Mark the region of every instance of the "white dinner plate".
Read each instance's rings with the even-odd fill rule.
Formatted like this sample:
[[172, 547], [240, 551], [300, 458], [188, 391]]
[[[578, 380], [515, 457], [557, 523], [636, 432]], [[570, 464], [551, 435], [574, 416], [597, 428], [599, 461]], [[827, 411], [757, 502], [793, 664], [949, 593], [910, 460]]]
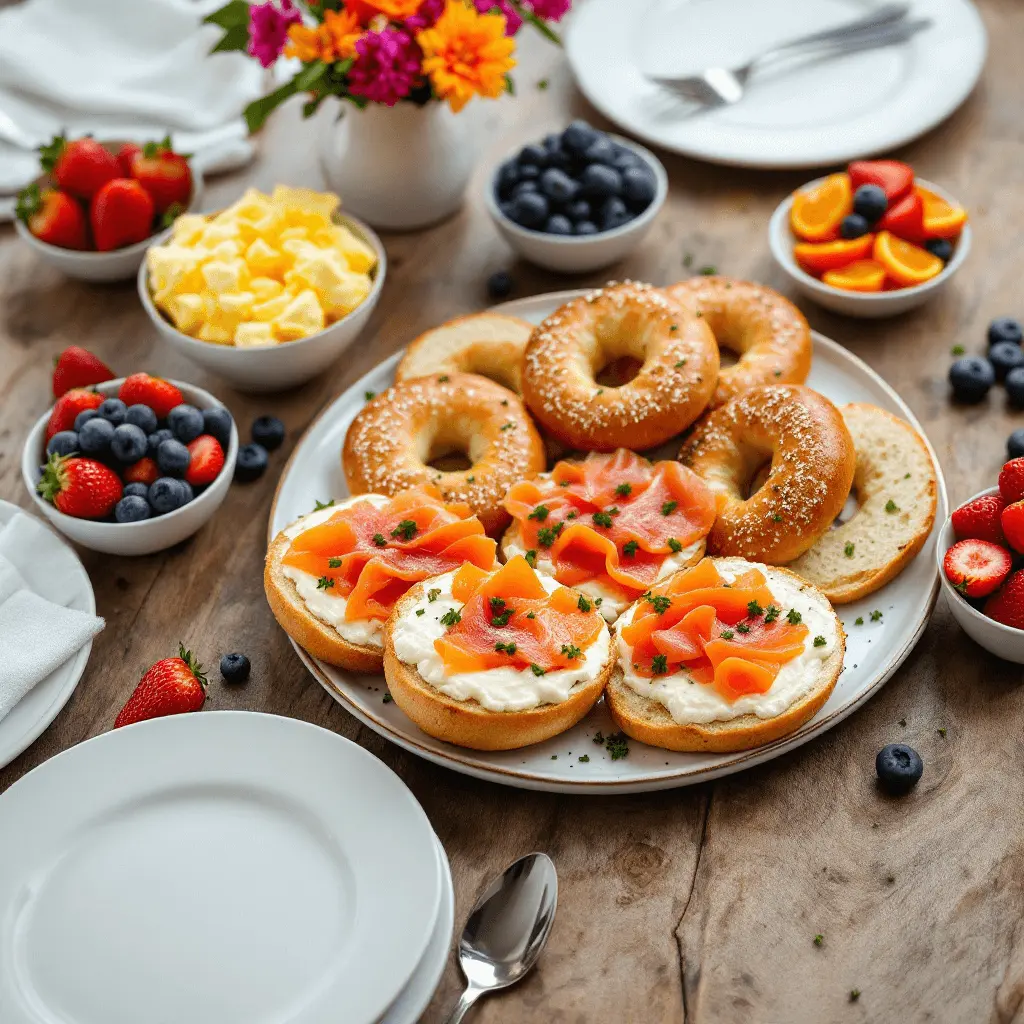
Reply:
[[[594, 742], [596, 735], [613, 733], [616, 729], [602, 702], [576, 727], [544, 743], [513, 751], [481, 752], [456, 747], [423, 734], [391, 701], [385, 703], [386, 683], [382, 676], [363, 676], [319, 662], [293, 643], [307, 667], [328, 692], [366, 725], [413, 753], [466, 774], [524, 788], [583, 793], [631, 792], [675, 787], [730, 773], [778, 756], [837, 724], [876, 691], [906, 658], [924, 630], [939, 587], [934, 558], [935, 534], [947, 515], [947, 498], [939, 464], [929, 445], [938, 478], [937, 526], [920, 554], [895, 580], [869, 598], [839, 608], [848, 636], [844, 670], [832, 695], [818, 714], [794, 734], [754, 750], [724, 754], [674, 753], [630, 741], [628, 756], [613, 760], [607, 750]], [[365, 391], [381, 392], [393, 383], [398, 353], [367, 374], [323, 411], [298, 444], [280, 480], [269, 524], [269, 538], [314, 507], [316, 501], [348, 496], [339, 456], [348, 426], [365, 401]], [[924, 432], [905, 403], [867, 364], [831, 340], [815, 333], [812, 370], [807, 383], [839, 404], [856, 401], [873, 403], [903, 418]], [[536, 323], [582, 291], [565, 291], [511, 302], [495, 308]], [[871, 611], [881, 611], [881, 618], [871, 622]]]
[[[5, 766], [32, 744], [52, 722], [70, 698], [85, 671], [92, 646], [91, 640], [70, 659], [35, 686], [0, 722], [0, 767]], [[88, 574], [73, 549], [50, 528], [16, 505], [0, 500], [0, 528], [18, 513], [24, 514], [32, 524], [34, 550], [47, 550], [60, 569], [52, 575], [36, 581], [40, 596], [59, 605], [95, 615], [96, 610], [94, 594]]]
[[969, 94], [981, 73], [986, 53], [986, 30], [970, 0], [913, 0], [912, 18], [931, 18], [934, 24], [904, 44], [820, 61], [754, 81], [740, 103], [712, 110], [699, 108], [652, 83], [644, 74], [687, 75], [715, 66], [734, 67], [776, 43], [860, 17], [875, 4], [865, 0], [637, 0], [627, 11], [621, 0], [591, 0], [574, 13], [568, 32], [566, 51], [581, 91], [602, 114], [639, 138], [669, 150], [719, 163], [762, 168], [797, 168], [840, 163], [893, 149], [927, 132], [951, 114]]
[[442, 906], [443, 878], [435, 836], [422, 809], [397, 775], [361, 747], [305, 722], [248, 712], [207, 712], [152, 720], [110, 732], [65, 751], [32, 771], [0, 797], [0, 1019], [6, 1024], [333, 1024], [372, 1024], [395, 1001], [425, 956]]

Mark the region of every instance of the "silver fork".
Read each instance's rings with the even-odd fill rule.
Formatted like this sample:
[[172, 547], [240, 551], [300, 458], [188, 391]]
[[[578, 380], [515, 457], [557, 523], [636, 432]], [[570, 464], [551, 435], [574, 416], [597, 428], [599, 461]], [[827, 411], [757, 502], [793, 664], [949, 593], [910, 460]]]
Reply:
[[712, 67], [699, 75], [682, 77], [662, 76], [647, 76], [653, 81], [687, 99], [705, 106], [715, 106], [734, 103], [743, 98], [750, 76], [775, 62], [796, 58], [819, 57], [849, 53], [904, 42], [932, 23], [929, 19], [905, 20], [911, 5], [892, 3], [880, 6], [864, 17], [827, 30], [803, 36], [764, 51], [737, 68]]

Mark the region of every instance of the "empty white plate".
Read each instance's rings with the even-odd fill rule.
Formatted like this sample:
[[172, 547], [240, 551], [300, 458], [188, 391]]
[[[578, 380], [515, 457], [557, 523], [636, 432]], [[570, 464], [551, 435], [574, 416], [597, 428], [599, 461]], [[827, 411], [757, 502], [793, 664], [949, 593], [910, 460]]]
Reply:
[[375, 1022], [402, 991], [427, 952], [440, 910], [443, 886], [434, 833], [423, 811], [398, 776], [362, 748], [328, 731], [295, 720], [246, 712], [210, 712], [159, 719], [114, 731], [72, 748], [29, 773], [0, 797], [0, 1019], [6, 1024], [346, 1024]]

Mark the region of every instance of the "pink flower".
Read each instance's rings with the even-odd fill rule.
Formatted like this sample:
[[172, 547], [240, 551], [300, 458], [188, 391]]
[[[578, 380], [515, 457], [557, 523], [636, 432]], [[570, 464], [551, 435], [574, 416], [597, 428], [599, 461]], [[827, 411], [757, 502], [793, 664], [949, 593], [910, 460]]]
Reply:
[[474, 0], [475, 7], [482, 13], [486, 13], [498, 8], [506, 19], [506, 26], [505, 35], [510, 36], [515, 35], [522, 25], [522, 18], [506, 0]]
[[420, 75], [422, 53], [410, 35], [396, 28], [387, 28], [378, 32], [367, 32], [356, 43], [357, 57], [349, 74], [349, 90], [352, 95], [363, 97], [372, 102], [393, 106], [409, 94]]
[[248, 54], [258, 60], [263, 67], [268, 67], [274, 63], [281, 53], [287, 41], [287, 33], [290, 26], [301, 23], [301, 15], [290, 0], [268, 0], [264, 3], [251, 5], [250, 9]]
[[538, 17], [548, 21], [558, 21], [566, 15], [571, 7], [572, 0], [525, 0], [525, 6], [529, 7]]
[[424, 0], [417, 12], [405, 20], [405, 27], [414, 33], [433, 26], [445, 7], [445, 0]]

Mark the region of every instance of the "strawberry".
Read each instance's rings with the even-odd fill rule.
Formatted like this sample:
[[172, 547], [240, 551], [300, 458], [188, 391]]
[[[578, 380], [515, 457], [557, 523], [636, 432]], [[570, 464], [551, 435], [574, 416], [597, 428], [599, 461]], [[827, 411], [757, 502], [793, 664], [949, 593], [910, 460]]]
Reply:
[[147, 670], [115, 720], [115, 728], [158, 717], [199, 710], [204, 705], [207, 680], [202, 668], [191, 653], [179, 643], [179, 657], [161, 659]]
[[958, 542], [948, 549], [944, 557], [943, 568], [947, 578], [962, 595], [972, 598], [984, 597], [996, 590], [1010, 573], [1012, 566], [1012, 556], [1006, 548], [986, 540], [966, 539]]
[[1024, 499], [1024, 457], [1018, 457], [1005, 463], [998, 477], [998, 484], [1000, 492], [1004, 500], [1008, 504]]
[[52, 409], [45, 432], [45, 438], [48, 442], [52, 436], [58, 432], [73, 429], [74, 422], [79, 413], [88, 409], [95, 409], [104, 401], [104, 397], [96, 392], [79, 388], [74, 388], [60, 396]]
[[142, 151], [141, 147], [133, 143], [128, 142], [121, 145], [117, 152], [116, 157], [120, 172], [119, 176], [128, 178], [132, 177], [131, 165], [133, 161]]
[[112, 370], [95, 355], [83, 348], [73, 345], [63, 350], [56, 359], [53, 377], [53, 394], [56, 399], [72, 389], [81, 388], [111, 380], [116, 376]]
[[1003, 510], [1000, 519], [1002, 530], [1010, 546], [1017, 552], [1024, 552], [1024, 500], [1007, 505]]
[[901, 198], [912, 190], [914, 181], [914, 171], [909, 165], [893, 160], [873, 160], [871, 161], [854, 161], [848, 165], [851, 188], [854, 192], [863, 184], [875, 184], [882, 188], [890, 202]]
[[148, 405], [160, 419], [165, 418], [172, 408], [183, 403], [183, 397], [179, 389], [168, 381], [140, 372], [128, 376], [120, 387], [118, 397], [128, 405], [139, 404]]
[[984, 614], [1001, 623], [1020, 629], [1024, 629], [1024, 570], [1019, 570], [1012, 575], [1001, 589], [996, 592], [988, 599], [983, 607]]
[[131, 163], [131, 176], [137, 180], [152, 197], [157, 214], [163, 214], [172, 210], [172, 216], [184, 211], [191, 199], [193, 183], [189, 165], [185, 157], [173, 152], [169, 135], [159, 143], [149, 142]]
[[31, 234], [45, 243], [69, 249], [84, 250], [89, 248], [87, 221], [83, 210], [76, 200], [63, 192], [51, 189], [40, 190], [38, 184], [32, 183], [18, 194], [16, 206], [16, 216], [25, 223]]
[[120, 173], [117, 158], [96, 141], [88, 137], [70, 141], [63, 136], [55, 136], [49, 144], [40, 148], [42, 169], [49, 173], [61, 189], [84, 200], [89, 200], [109, 181], [117, 177]]
[[123, 490], [121, 480], [113, 470], [95, 460], [54, 454], [50, 458], [37, 485], [37, 489], [44, 499], [51, 502], [60, 512], [77, 518], [96, 519], [109, 515], [122, 496]]
[[1000, 516], [1007, 503], [997, 494], [978, 497], [956, 509], [952, 514], [951, 521], [957, 539], [980, 539], [1003, 545], [1007, 544], [1000, 522]]
[[219, 474], [225, 463], [224, 451], [219, 442], [212, 435], [202, 434], [187, 445], [191, 457], [191, 461], [185, 475], [186, 482], [193, 486], [202, 486], [212, 483]]
[[156, 462], [150, 457], [146, 456], [131, 465], [124, 470], [122, 475], [126, 483], [136, 482], [151, 485], [161, 474]]
[[922, 199], [916, 192], [912, 192], [890, 204], [889, 208], [877, 224], [875, 231], [888, 231], [906, 241], [916, 244], [922, 244], [927, 238], [924, 222], [924, 208]]
[[90, 207], [90, 218], [96, 249], [100, 251], [109, 251], [143, 241], [151, 235], [154, 212], [153, 200], [147, 191], [135, 180], [124, 178], [114, 178], [103, 185], [93, 198]]

